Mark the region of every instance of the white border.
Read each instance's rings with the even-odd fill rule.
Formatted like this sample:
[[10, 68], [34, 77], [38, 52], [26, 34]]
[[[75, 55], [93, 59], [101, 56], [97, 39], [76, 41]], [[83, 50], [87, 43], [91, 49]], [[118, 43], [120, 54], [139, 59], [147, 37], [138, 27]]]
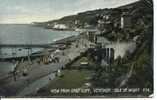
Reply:
[[[156, 73], [157, 69], [157, 33], [156, 35], [157, 29], [157, 0], [153, 0], [154, 2], [154, 97], [152, 98], [122, 98], [118, 99], [114, 98], [116, 99], [103, 98], [99, 98], [95, 99], [97, 98], [91, 99], [93, 98], [87, 99], [85, 99], [77, 98], [77, 100], [81, 99], [82, 100], [91, 100], [89, 99], [95, 100], [100, 99], [115, 100], [157, 100], [157, 89], [156, 91], [157, 87], [157, 71]], [[37, 100], [35, 99], [42, 100], [63, 100], [63, 97], [62, 99], [60, 98], [9, 98], [11, 99], [5, 98], [0, 98], [2, 100]], [[66, 98], [64, 99], [70, 100], [70, 98]], [[71, 100], [75, 99], [73, 98], [71, 98]]]
[[157, 0], [154, 0], [154, 99], [156, 99], [157, 100], [157, 89], [156, 91], [157, 87], [156, 89], [157, 84], [156, 86], [157, 82], [157, 75], [156, 70], [157, 72], [157, 66], [156, 68], [157, 64], [157, 52], [156, 54], [157, 50], [157, 33], [156, 35], [157, 29]]

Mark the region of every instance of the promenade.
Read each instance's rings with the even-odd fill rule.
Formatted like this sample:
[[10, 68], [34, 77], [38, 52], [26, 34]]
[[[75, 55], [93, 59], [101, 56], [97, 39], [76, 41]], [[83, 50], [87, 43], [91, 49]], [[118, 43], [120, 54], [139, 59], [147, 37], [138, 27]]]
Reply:
[[[90, 42], [88, 40], [81, 38], [71, 43], [70, 47], [63, 50], [61, 50], [58, 52], [52, 51], [54, 52], [49, 52], [48, 49], [44, 50], [43, 53], [48, 52], [46, 53], [50, 56], [54, 55], [53, 56], [58, 58], [60, 60], [57, 62], [53, 62], [46, 64], [42, 63], [38, 63], [38, 59], [33, 60], [31, 64], [27, 64], [30, 63], [27, 61], [19, 64], [18, 68], [17, 69], [18, 74], [16, 76], [16, 82], [14, 79], [13, 75], [8, 75], [10, 76], [5, 79], [1, 80], [5, 84], [1, 84], [0, 88], [0, 92], [2, 90], [4, 93], [10, 96], [14, 95], [15, 96], [20, 94], [20, 92], [27, 88], [31, 84], [35, 81], [52, 73], [56, 73], [56, 72], [64, 67], [65, 67], [65, 65], [77, 57], [80, 56], [81, 53], [86, 51], [90, 46]], [[27, 70], [27, 76], [24, 76], [20, 73], [24, 71]], [[26, 95], [25, 93], [21, 93], [21, 95], [19, 96]], [[1, 77], [0, 79], [2, 79]], [[29, 92], [29, 89], [28, 90]]]

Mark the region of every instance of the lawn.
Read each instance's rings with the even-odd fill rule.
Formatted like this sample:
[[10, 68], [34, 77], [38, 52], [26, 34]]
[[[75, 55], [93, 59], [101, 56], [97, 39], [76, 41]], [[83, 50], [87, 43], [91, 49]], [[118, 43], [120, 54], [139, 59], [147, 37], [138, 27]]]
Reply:
[[37, 94], [34, 95], [37, 96], [47, 96], [58, 95], [62, 95], [60, 94], [54, 94], [50, 92], [53, 89], [71, 89], [80, 88], [84, 88], [86, 87], [85, 83], [90, 83], [90, 79], [92, 76], [93, 72], [88, 70], [62, 70], [61, 73], [62, 77], [57, 76], [57, 77], [50, 82], [47, 86], [39, 90]]
[[57, 77], [53, 80], [52, 81], [49, 85], [48, 87], [52, 89], [55, 88], [78, 88], [83, 86], [84, 84], [85, 83], [89, 81], [88, 78], [91, 77], [92, 73], [91, 71], [83, 70], [64, 70], [60, 73], [62, 73], [62, 77]]

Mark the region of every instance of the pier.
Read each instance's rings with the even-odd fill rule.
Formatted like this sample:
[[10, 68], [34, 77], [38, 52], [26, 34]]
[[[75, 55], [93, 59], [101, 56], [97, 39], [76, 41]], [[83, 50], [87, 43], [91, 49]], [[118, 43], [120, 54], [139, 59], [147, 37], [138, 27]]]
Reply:
[[[46, 55], [42, 52], [43, 53], [39, 52], [34, 53], [33, 54], [32, 49], [38, 48], [43, 49], [48, 49], [46, 50], [51, 49], [53, 51], [59, 48], [61, 48], [65, 46], [66, 45], [70, 44], [75, 41], [78, 40], [79, 37], [77, 36], [72, 36], [59, 40], [52, 42], [54, 43], [40, 44], [0, 44], [0, 50], [4, 48], [4, 49], [8, 48], [6, 49], [11, 49], [11, 54], [7, 55], [9, 54], [4, 54], [3, 56], [0, 51], [0, 59], [1, 60], [7, 59], [9, 60], [13, 59], [17, 59], [26, 58], [29, 54], [29, 56], [34, 58], [35, 57], [40, 57]], [[16, 52], [20, 52], [24, 50], [28, 51], [27, 52], [27, 54], [23, 55], [17, 55], [18, 53]]]
[[25, 48], [49, 48], [53, 45], [45, 44], [2, 44], [1, 43], [0, 48], [22, 48], [20, 47]]
[[[6, 91], [10, 91], [10, 89], [13, 90], [18, 90], [15, 92], [10, 93], [13, 95], [15, 95], [16, 92], [16, 95], [26, 95], [28, 94], [23, 91], [28, 88], [30, 88], [27, 86], [32, 84], [31, 83], [41, 78], [42, 77], [46, 76], [52, 73], [54, 73], [61, 69], [67, 67], [65, 66], [83, 53], [87, 51], [90, 46], [91, 42], [85, 39], [80, 39], [72, 43], [70, 47], [60, 51], [59, 53], [54, 52], [56, 51], [49, 52], [49, 55], [44, 55], [44, 51], [42, 54], [45, 56], [41, 58], [34, 59], [30, 65], [29, 62], [29, 61], [22, 62], [24, 61], [21, 59], [18, 65], [17, 70], [18, 74], [16, 76], [16, 81], [14, 80], [12, 75], [8, 76], [8, 74], [2, 75], [1, 76], [0, 81], [10, 81], [9, 83], [3, 84], [0, 86], [7, 87], [6, 90]], [[53, 58], [57, 57], [60, 60], [57, 62], [48, 62], [47, 64], [47, 61], [51, 61], [50, 60], [51, 55], [55, 56]], [[25, 76], [25, 78], [20, 74], [24, 72], [24, 70], [27, 70], [27, 76]], [[40, 61], [40, 63], [37, 62]], [[4, 77], [7, 76], [7, 78]], [[45, 62], [46, 59], [46, 63]], [[8, 88], [9, 86], [9, 90]], [[50, 57], [47, 57], [48, 56]]]
[[56, 44], [0, 44], [0, 48], [52, 48], [56, 45], [59, 44], [57, 45], [61, 44], [65, 44], [63, 43], [56, 43], [58, 44], [54, 43]]

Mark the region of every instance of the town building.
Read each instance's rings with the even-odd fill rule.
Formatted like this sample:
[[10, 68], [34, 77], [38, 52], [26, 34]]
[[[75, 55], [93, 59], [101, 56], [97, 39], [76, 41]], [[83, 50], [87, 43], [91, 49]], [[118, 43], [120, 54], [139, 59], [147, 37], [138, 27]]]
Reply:
[[84, 29], [84, 30], [81, 34], [83, 37], [87, 39], [91, 42], [95, 43], [96, 41], [96, 36], [100, 34], [100, 32], [96, 29]]
[[67, 29], [67, 26], [64, 24], [56, 24], [52, 27], [55, 29]]
[[103, 15], [98, 21], [97, 23], [99, 24], [97, 25], [98, 29], [102, 32], [100, 33], [106, 33], [112, 31], [113, 23], [111, 19], [111, 16], [109, 15]]
[[105, 37], [97, 35], [96, 38], [96, 42], [94, 43], [101, 45], [101, 47], [103, 47], [108, 44], [110, 43]]
[[94, 48], [90, 48], [88, 51], [90, 55], [96, 62], [97, 63], [101, 65], [105, 65], [103, 66], [107, 65], [110, 65], [112, 62], [113, 64], [115, 52], [113, 48], [102, 48], [101, 46], [97, 45], [98, 46]]
[[123, 29], [130, 28], [132, 24], [131, 23], [131, 15], [127, 13], [124, 12], [121, 16], [121, 27], [120, 25], [121, 29]]

